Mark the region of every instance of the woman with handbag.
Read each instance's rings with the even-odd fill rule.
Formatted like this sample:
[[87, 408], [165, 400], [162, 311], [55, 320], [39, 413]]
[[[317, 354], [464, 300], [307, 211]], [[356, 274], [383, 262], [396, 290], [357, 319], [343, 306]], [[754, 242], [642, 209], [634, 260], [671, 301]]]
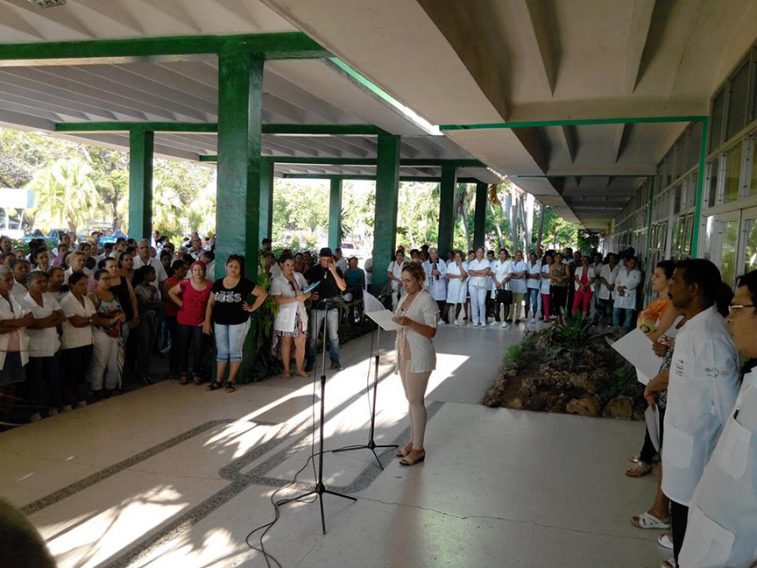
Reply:
[[270, 293], [273, 299], [279, 306], [279, 311], [274, 322], [274, 341], [281, 340], [281, 357], [283, 368], [282, 377], [286, 379], [291, 378], [290, 370], [291, 352], [292, 342], [295, 346], [295, 360], [296, 366], [295, 375], [299, 377], [307, 377], [304, 366], [307, 337], [308, 321], [307, 311], [304, 304], [311, 294], [302, 292], [308, 286], [305, 278], [300, 274], [294, 271], [294, 259], [288, 258], [282, 264], [281, 274], [272, 280]]

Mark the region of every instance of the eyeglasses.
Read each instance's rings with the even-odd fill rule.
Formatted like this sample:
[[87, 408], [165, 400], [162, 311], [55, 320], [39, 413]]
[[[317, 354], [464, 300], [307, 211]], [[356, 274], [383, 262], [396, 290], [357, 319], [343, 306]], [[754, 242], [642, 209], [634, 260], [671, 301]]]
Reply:
[[752, 307], [753, 309], [755, 306], [755, 304], [732, 304], [730, 305], [729, 306], [729, 314], [733, 314], [739, 310]]

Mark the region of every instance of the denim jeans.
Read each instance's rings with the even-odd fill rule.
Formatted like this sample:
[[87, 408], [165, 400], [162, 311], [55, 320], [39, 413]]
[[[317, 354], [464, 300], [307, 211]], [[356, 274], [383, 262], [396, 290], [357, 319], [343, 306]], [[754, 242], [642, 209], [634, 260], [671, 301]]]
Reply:
[[339, 311], [336, 307], [327, 311], [316, 309], [312, 310], [310, 317], [311, 327], [310, 338], [309, 342], [310, 346], [310, 350], [314, 357], [316, 356], [316, 343], [324, 321], [326, 321], [329, 344], [329, 352], [331, 363], [338, 363], [340, 354], [339, 349], [338, 327], [339, 323]]
[[244, 341], [249, 327], [249, 320], [243, 324], [227, 325], [215, 323], [214, 328], [217, 353], [217, 361], [241, 361]]
[[531, 309], [531, 318], [536, 318], [538, 310], [539, 304], [539, 288], [528, 288], [526, 293], [525, 304], [525, 317], [527, 318]]
[[622, 324], [625, 329], [631, 329], [634, 312], [634, 309], [618, 308], [613, 308], [613, 324], [616, 328], [621, 325], [621, 318], [625, 319]]

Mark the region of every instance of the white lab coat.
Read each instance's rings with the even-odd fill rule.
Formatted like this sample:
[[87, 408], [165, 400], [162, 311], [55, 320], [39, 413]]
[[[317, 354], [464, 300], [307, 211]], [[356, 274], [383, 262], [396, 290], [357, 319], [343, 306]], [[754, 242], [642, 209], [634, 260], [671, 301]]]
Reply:
[[680, 555], [680, 565], [689, 568], [746, 567], [757, 561], [757, 368], [744, 375], [743, 383], [734, 408], [693, 495], [690, 506], [686, 536]]
[[[449, 278], [447, 286], [447, 303], [454, 304], [464, 303], [465, 299], [465, 288], [464, 279], [458, 278]], [[464, 267], [464, 262], [459, 266], [453, 262], [450, 262], [446, 268], [446, 274], [460, 276]]]
[[428, 291], [432, 296], [435, 301], [446, 301], [447, 297], [447, 281], [446, 276], [447, 270], [445, 261], [440, 258], [436, 261], [436, 267], [440, 274], [436, 278], [432, 273], [434, 263], [429, 260], [425, 261], [423, 264], [426, 275], [426, 287]]
[[739, 387], [738, 355], [724, 319], [713, 306], [701, 312], [686, 323], [677, 336], [670, 368], [667, 408], [664, 421], [664, 439], [662, 457], [664, 474], [662, 484], [663, 493], [674, 501], [687, 507], [735, 403]]
[[[576, 267], [575, 273], [574, 286], [574, 290], [578, 291], [580, 286], [579, 282], [583, 276], [583, 265]], [[591, 264], [588, 269], [588, 277], [589, 281], [590, 281], [596, 278], [596, 273], [594, 268]]]
[[[625, 267], [621, 266], [618, 270], [615, 280], [613, 293], [614, 303], [613, 308], [636, 309], [636, 300], [637, 290], [641, 280], [641, 274], [639, 270], [635, 269], [629, 273]], [[618, 289], [621, 285], [626, 287], [624, 295], [619, 294]]]
[[602, 300], [611, 300], [611, 290], [604, 285], [599, 278], [605, 278], [609, 285], [613, 285], [616, 279], [619, 268], [618, 264], [612, 269], [608, 263], [603, 265], [601, 270], [598, 275], [597, 281], [599, 282], [599, 288], [598, 297]]

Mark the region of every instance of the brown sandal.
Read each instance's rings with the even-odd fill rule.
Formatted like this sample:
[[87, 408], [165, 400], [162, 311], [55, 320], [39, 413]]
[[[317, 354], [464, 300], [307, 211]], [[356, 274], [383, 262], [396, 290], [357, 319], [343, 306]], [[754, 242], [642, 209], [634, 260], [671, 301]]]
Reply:
[[628, 469], [625, 473], [626, 476], [636, 478], [645, 476], [649, 474], [652, 470], [652, 465], [641, 461], [636, 464]]
[[411, 466], [420, 463], [424, 462], [426, 455], [425, 450], [417, 450], [418, 453], [415, 455], [418, 457], [413, 458], [412, 455], [416, 450], [413, 450], [406, 456], [399, 461], [400, 465], [407, 466]]
[[235, 387], [235, 383], [232, 381], [227, 381], [225, 385], [225, 390], [227, 393], [231, 393], [235, 392], [236, 388]]
[[396, 456], [402, 458], [406, 457], [412, 450], [412, 442], [408, 442], [404, 447], [399, 447], [395, 453]]

